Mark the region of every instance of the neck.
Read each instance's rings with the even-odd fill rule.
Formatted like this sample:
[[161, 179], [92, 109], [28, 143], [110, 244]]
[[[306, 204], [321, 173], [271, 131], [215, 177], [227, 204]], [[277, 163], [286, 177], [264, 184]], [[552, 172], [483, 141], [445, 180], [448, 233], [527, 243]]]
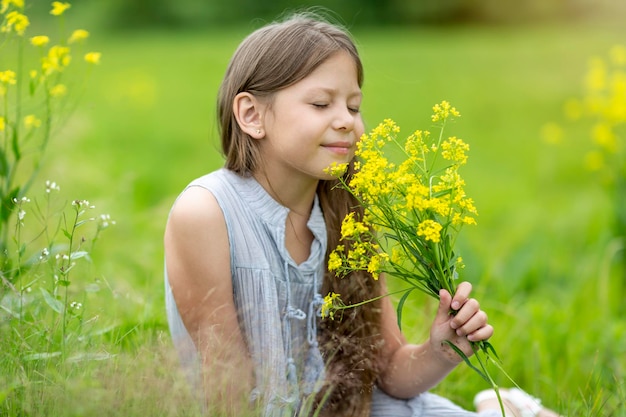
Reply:
[[275, 176], [270, 176], [267, 171], [260, 171], [254, 174], [254, 176], [261, 186], [279, 203], [289, 209], [292, 216], [298, 217], [309, 218], [319, 181], [311, 178], [304, 179], [300, 179]]

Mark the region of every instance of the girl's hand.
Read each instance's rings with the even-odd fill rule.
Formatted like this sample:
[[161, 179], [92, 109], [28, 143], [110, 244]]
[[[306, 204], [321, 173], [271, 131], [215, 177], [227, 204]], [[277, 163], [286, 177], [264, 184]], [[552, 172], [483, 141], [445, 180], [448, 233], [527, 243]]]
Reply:
[[[440, 304], [430, 332], [430, 342], [433, 349], [444, 361], [455, 363], [460, 363], [463, 358], [451, 348], [446, 341], [450, 341], [469, 357], [474, 353], [470, 343], [485, 340], [492, 336], [494, 330], [492, 326], [487, 323], [487, 314], [481, 310], [478, 301], [469, 297], [472, 287], [470, 283], [464, 282], [458, 286], [454, 299], [447, 290], [440, 290]], [[457, 314], [452, 314], [453, 310]]]

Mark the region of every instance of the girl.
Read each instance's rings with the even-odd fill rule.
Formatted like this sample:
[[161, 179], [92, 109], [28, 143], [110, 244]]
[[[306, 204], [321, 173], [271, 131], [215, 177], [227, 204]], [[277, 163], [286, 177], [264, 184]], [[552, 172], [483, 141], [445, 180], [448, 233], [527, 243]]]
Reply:
[[[178, 198], [170, 214], [165, 234], [166, 286], [167, 313], [175, 346], [202, 396], [210, 415], [251, 415], [277, 416], [310, 415], [316, 410], [323, 416], [476, 416], [427, 391], [444, 378], [462, 359], [443, 342], [450, 340], [471, 356], [470, 341], [486, 340], [494, 333], [467, 283], [460, 284], [454, 297], [444, 291], [426, 343], [408, 344], [398, 328], [394, 309], [388, 298], [348, 310], [341, 320], [318, 320], [322, 296], [330, 291], [340, 293], [348, 305], [386, 293], [384, 280], [375, 281], [368, 273], [355, 273], [338, 280], [326, 268], [327, 253], [339, 243], [341, 219], [358, 205], [347, 192], [334, 188], [335, 182], [324, 170], [333, 163], [351, 162], [364, 127], [359, 110], [362, 98], [363, 68], [355, 46], [347, 32], [306, 13], [259, 29], [244, 40], [233, 55], [218, 94], [218, 111], [225, 167], [192, 182]], [[522, 391], [504, 391], [509, 415], [552, 415]], [[485, 392], [477, 399], [483, 416], [501, 415], [493, 393]], [[522, 414], [522, 407], [530, 408], [533, 414]], [[459, 311], [454, 317], [447, 314], [451, 308]]]

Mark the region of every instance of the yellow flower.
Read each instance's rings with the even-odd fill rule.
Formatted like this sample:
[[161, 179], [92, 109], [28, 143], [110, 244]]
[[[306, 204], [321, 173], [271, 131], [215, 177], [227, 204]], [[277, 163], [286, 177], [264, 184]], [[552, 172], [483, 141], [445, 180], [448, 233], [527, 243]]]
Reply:
[[31, 114], [24, 117], [24, 124], [26, 128], [27, 129], [40, 127], [41, 123], [41, 119], [40, 121], [36, 116]]
[[89, 32], [85, 30], [81, 29], [76, 29], [78, 30], [74, 30], [70, 37], [69, 36], [68, 43], [70, 44], [81, 41], [88, 38], [89, 34]]
[[373, 279], [378, 280], [381, 270], [382, 264], [390, 257], [385, 253], [384, 252], [371, 256], [371, 257], [367, 267], [367, 271], [372, 275]]
[[342, 222], [341, 231], [341, 239], [352, 238], [357, 238], [361, 235], [369, 231], [368, 227], [361, 222], [356, 221], [354, 218], [354, 212], [350, 212], [350, 213], [346, 215]]
[[34, 46], [38, 47], [47, 45], [49, 42], [49, 37], [44, 35], [38, 35], [40, 36], [35, 36], [30, 39], [30, 43]]
[[49, 90], [49, 94], [53, 97], [60, 97], [66, 94], [67, 93], [67, 89], [65, 85], [61, 84], [58, 84], [54, 86]]
[[328, 270], [330, 271], [334, 271], [339, 269], [342, 265], [342, 260], [339, 254], [339, 252], [343, 251], [343, 246], [339, 245], [329, 256], [328, 263]]
[[431, 241], [435, 243], [440, 242], [441, 238], [440, 233], [442, 229], [442, 225], [434, 220], [424, 220], [418, 224], [417, 231], [417, 236], [423, 236], [427, 241]]
[[460, 117], [460, 113], [455, 108], [451, 106], [449, 102], [444, 100], [440, 104], [436, 104], [433, 108], [434, 113], [431, 117], [432, 122], [444, 121], [451, 116]]
[[592, 133], [592, 137], [595, 143], [605, 150], [610, 153], [615, 153], [617, 150], [617, 138], [610, 126], [604, 123], [597, 123], [593, 128]]
[[323, 303], [321, 307], [321, 315], [323, 318], [327, 317], [334, 318], [334, 313], [335, 301], [340, 301], [340, 294], [332, 292], [324, 297]]
[[54, 1], [52, 4], [52, 9], [49, 13], [56, 16], [58, 16], [62, 15], [65, 11], [66, 10], [70, 8], [72, 6], [68, 3], [63, 3], [58, 1]]
[[64, 68], [68, 66], [71, 61], [71, 56], [69, 55], [70, 49], [67, 47], [56, 45], [51, 47], [46, 57], [42, 58], [42, 71], [46, 76], [55, 71], [59, 72], [63, 71]]
[[87, 63], [94, 64], [99, 64], [101, 56], [101, 52], [90, 52], [86, 54], [85, 53], [84, 59]]
[[5, 118], [2, 116], [0, 116], [0, 132], [4, 131], [5, 129]]
[[450, 137], [441, 144], [442, 151], [441, 154], [444, 159], [453, 161], [461, 165], [465, 164], [468, 158], [465, 152], [469, 151], [469, 145], [462, 140], [455, 137]]
[[1, 71], [0, 74], [0, 83], [7, 85], [11, 84], [12, 85], [16, 84], [16, 74], [14, 71], [10, 70], [5, 70], [7, 71]]
[[327, 168], [323, 171], [334, 177], [340, 177], [346, 172], [348, 165], [347, 163], [339, 164], [335, 162], [333, 162], [330, 167]]
[[1, 4], [0, 9], [0, 14], [1, 14], [5, 13], [8, 9], [11, 4], [17, 8], [22, 9], [24, 8], [24, 0], [2, 0], [0, 4]]
[[21, 36], [29, 25], [30, 24], [29, 20], [27, 16], [16, 11], [12, 11], [6, 15], [5, 22], [0, 29], [1, 32], [9, 32], [13, 29], [17, 34]]

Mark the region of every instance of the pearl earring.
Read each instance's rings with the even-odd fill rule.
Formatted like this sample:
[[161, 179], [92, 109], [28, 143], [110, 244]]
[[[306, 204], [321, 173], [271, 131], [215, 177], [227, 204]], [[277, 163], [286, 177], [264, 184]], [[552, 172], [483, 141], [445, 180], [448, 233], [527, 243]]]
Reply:
[[261, 134], [261, 130], [259, 129], [257, 129], [256, 132], [256, 134]]

